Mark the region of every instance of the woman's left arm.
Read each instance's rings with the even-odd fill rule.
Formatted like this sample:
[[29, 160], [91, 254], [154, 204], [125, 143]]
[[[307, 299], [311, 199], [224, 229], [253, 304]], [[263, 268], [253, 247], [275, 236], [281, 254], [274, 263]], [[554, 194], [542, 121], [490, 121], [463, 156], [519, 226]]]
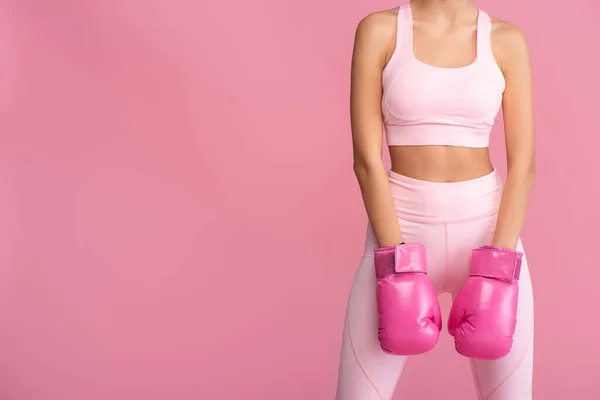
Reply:
[[502, 103], [507, 161], [507, 176], [503, 192], [494, 236], [491, 245], [512, 249], [516, 248], [524, 222], [535, 177], [534, 121], [533, 102], [532, 75], [528, 45], [524, 35], [521, 30], [511, 24], [502, 22], [493, 36], [497, 41], [501, 55], [500, 67], [505, 77], [506, 85]]

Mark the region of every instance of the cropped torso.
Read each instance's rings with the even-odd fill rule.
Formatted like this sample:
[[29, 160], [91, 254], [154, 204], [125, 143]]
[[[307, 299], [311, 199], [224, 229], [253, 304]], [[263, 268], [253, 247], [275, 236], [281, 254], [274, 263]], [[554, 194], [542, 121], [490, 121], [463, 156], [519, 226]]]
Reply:
[[[393, 165], [408, 164], [396, 160], [395, 154], [403, 154], [405, 159], [409, 158], [422, 159], [421, 155], [430, 153], [438, 158], [434, 160], [425, 160], [433, 169], [448, 170], [444, 165], [447, 161], [460, 171], [456, 174], [469, 177], [469, 154], [473, 155], [474, 170], [484, 171], [491, 169], [487, 150], [491, 130], [500, 109], [505, 85], [504, 77], [497, 64], [492, 52], [491, 41], [491, 19], [485, 11], [478, 10], [476, 37], [476, 56], [473, 62], [463, 67], [450, 68], [433, 66], [415, 58], [413, 46], [413, 18], [410, 1], [399, 6], [398, 10], [395, 49], [382, 74], [382, 110], [385, 133], [392, 158], [392, 169], [401, 174]], [[452, 159], [452, 154], [456, 154], [460, 159]], [[418, 169], [412, 164], [412, 170]]]

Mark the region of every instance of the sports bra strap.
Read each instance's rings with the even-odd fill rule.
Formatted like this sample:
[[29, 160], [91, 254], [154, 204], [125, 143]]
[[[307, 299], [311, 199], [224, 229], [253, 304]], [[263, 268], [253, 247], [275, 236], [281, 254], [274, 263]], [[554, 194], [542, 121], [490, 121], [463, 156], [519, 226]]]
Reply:
[[407, 2], [400, 5], [398, 11], [397, 19], [396, 42], [396, 48], [399, 54], [399, 58], [404, 59], [410, 59], [412, 52], [412, 24], [409, 6], [409, 2]]
[[490, 56], [492, 60], [494, 60], [493, 55], [491, 44], [491, 31], [492, 25], [491, 20], [489, 14], [484, 11], [479, 9], [477, 24], [477, 58], [490, 60]]

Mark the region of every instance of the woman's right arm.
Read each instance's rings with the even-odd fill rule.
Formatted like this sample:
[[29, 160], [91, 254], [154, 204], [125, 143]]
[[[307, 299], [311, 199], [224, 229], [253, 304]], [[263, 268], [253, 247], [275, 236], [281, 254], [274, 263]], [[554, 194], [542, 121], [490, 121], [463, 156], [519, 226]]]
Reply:
[[393, 201], [389, 182], [382, 158], [383, 125], [381, 104], [382, 94], [382, 72], [386, 62], [386, 54], [389, 53], [390, 41], [395, 35], [394, 19], [382, 13], [372, 13], [361, 20], [356, 29], [351, 68], [350, 110], [354, 161], [353, 165], [369, 220], [380, 247], [395, 245], [403, 241]]

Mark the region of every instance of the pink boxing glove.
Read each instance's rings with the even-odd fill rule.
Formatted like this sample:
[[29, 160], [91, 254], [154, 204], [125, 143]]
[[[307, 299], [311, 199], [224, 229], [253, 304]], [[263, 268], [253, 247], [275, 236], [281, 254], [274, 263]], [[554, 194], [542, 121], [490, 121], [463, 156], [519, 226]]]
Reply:
[[448, 326], [449, 333], [454, 337], [456, 350], [463, 355], [470, 358], [490, 360], [498, 359], [508, 354], [512, 346], [517, 319], [518, 283], [523, 254], [517, 251], [491, 246], [483, 246], [473, 251], [470, 276], [467, 280], [455, 299], [450, 312]]
[[375, 265], [377, 280], [377, 287], [376, 291], [379, 326], [378, 334], [381, 347], [387, 354], [402, 355], [412, 355], [424, 353], [432, 349], [438, 341], [441, 328], [441, 311], [435, 291], [427, 275], [425, 247], [421, 244], [413, 243], [380, 248], [375, 250]]

